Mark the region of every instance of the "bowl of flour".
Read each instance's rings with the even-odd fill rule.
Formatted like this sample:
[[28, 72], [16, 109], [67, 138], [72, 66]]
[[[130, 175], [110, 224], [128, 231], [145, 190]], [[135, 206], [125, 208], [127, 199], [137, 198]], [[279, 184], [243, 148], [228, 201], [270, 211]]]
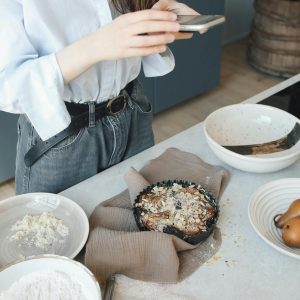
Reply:
[[0, 300], [101, 300], [101, 294], [99, 285], [93, 274], [82, 264], [68, 258], [55, 255], [43, 255], [41, 256], [28, 258], [14, 263], [0, 270]]

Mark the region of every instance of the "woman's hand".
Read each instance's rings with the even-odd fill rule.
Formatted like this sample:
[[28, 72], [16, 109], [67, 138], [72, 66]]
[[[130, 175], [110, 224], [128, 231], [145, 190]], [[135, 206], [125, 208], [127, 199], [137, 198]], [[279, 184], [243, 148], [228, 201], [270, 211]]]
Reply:
[[[178, 1], [172, 0], [159, 0], [153, 7], [153, 9], [165, 11], [171, 11], [177, 14], [178, 15], [199, 15], [199, 13], [185, 4], [177, 2]], [[187, 39], [192, 38], [193, 34], [191, 33], [187, 33], [177, 32], [179, 33], [175, 33], [176, 39]], [[207, 32], [205, 31], [200, 31], [201, 34]]]
[[173, 42], [175, 39], [174, 33], [179, 32], [179, 25], [176, 21], [177, 16], [174, 12], [151, 10], [145, 10], [137, 12], [125, 14], [119, 17], [110, 23], [100, 28], [92, 37], [94, 45], [93, 51], [97, 52], [96, 60], [111, 60], [134, 56], [145, 56], [165, 52], [167, 47], [166, 45]]
[[94, 65], [102, 61], [109, 60], [115, 60], [128, 57], [137, 56], [144, 56], [166, 52], [167, 44], [172, 43], [175, 39], [174, 34], [179, 31], [179, 24], [176, 22], [177, 16], [174, 12], [164, 11], [150, 9], [132, 13], [125, 14], [117, 18], [88, 36], [70, 45], [56, 53], [57, 60], [61, 70], [62, 75], [66, 84], [80, 75]]
[[171, 11], [177, 14], [178, 15], [199, 15], [199, 13], [188, 6], [186, 4], [180, 3], [174, 0], [159, 0], [153, 7], [154, 9]]

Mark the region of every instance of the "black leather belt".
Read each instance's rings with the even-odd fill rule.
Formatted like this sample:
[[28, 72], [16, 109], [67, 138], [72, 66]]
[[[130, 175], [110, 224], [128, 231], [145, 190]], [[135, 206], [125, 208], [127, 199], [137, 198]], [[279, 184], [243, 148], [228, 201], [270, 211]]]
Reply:
[[[67, 128], [56, 135], [45, 141], [40, 140], [34, 145], [33, 145], [25, 155], [24, 159], [26, 167], [31, 167], [37, 160], [49, 150], [62, 141], [68, 137], [72, 135], [77, 133], [81, 128], [86, 127], [95, 127], [95, 121], [105, 116], [111, 115], [115, 115], [121, 113], [126, 107], [128, 103], [127, 97], [122, 93], [117, 97], [109, 100], [103, 103], [97, 104], [92, 103], [86, 104], [65, 103], [68, 110], [71, 116], [71, 123], [68, 128]], [[128, 94], [131, 95], [133, 88], [133, 81], [127, 85], [125, 89]]]

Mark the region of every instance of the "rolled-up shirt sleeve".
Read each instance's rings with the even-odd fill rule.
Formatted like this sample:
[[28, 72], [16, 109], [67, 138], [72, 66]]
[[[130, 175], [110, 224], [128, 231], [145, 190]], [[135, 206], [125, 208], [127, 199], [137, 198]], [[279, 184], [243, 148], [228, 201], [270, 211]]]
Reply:
[[38, 52], [32, 45], [26, 33], [23, 22], [23, 17], [22, 6], [19, 2], [10, 0], [1, 0], [0, 3], [0, 104], [0, 110], [9, 112], [26, 114], [29, 119], [42, 139], [46, 140], [66, 128], [70, 123], [70, 116], [63, 101], [64, 83], [62, 75], [54, 52], [44, 56], [39, 56]]
[[146, 77], [152, 77], [163, 76], [171, 72], [175, 67], [175, 59], [173, 54], [171, 50], [168, 48], [164, 53], [147, 56], [142, 59], [143, 70]]

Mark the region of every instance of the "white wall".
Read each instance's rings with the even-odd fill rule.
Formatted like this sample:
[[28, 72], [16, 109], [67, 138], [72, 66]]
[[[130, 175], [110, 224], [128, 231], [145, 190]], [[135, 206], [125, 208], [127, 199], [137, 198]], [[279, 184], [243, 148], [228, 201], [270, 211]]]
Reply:
[[254, 0], [225, 0], [225, 7], [226, 23], [224, 29], [223, 43], [225, 44], [239, 39], [247, 35], [250, 31], [252, 19], [254, 15], [254, 9], [253, 4]]

